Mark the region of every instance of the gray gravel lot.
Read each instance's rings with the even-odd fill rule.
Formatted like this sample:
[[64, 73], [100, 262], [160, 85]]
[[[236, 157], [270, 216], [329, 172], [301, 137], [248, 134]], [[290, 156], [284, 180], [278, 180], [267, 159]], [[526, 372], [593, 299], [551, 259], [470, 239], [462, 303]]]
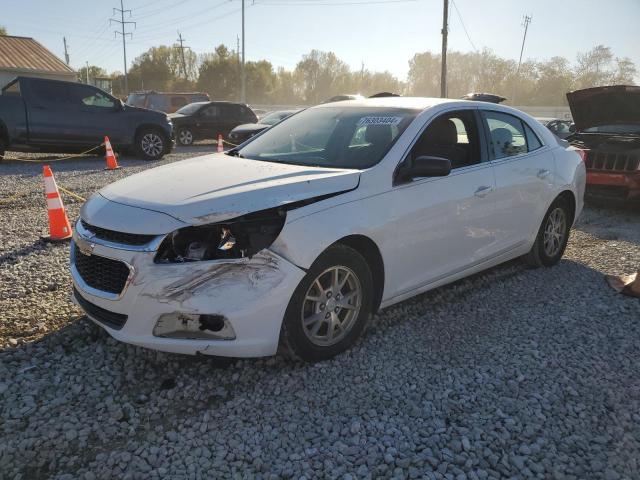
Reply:
[[[0, 207], [0, 478], [110, 479], [115, 478], [412, 478], [443, 479], [531, 478], [550, 479], [640, 479], [640, 300], [616, 294], [604, 284], [603, 273], [632, 273], [640, 264], [640, 211], [588, 209], [573, 232], [564, 261], [552, 269], [529, 270], [516, 261], [382, 311], [366, 337], [350, 351], [324, 363], [304, 366], [278, 357], [254, 360], [229, 360], [168, 355], [117, 343], [84, 318], [69, 300], [68, 245], [51, 245], [38, 240], [47, 229], [40, 164], [0, 163], [0, 200], [16, 193], [24, 195]], [[122, 171], [104, 172], [102, 157], [51, 163], [59, 185], [84, 196], [117, 179], [157, 164], [121, 158]], [[177, 150], [164, 161], [176, 161], [215, 148], [209, 145]], [[71, 220], [77, 219], [80, 203], [63, 196]]]

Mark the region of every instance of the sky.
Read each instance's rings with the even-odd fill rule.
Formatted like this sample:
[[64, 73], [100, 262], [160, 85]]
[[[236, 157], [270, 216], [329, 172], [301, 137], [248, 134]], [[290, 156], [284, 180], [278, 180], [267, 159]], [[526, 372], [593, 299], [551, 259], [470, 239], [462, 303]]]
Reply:
[[[332, 51], [357, 71], [363, 66], [370, 71], [389, 71], [402, 80], [406, 79], [410, 60], [415, 53], [425, 51], [440, 52], [443, 0], [246, 0], [246, 60], [267, 59], [277, 66], [293, 69], [303, 55], [313, 49]], [[518, 60], [524, 28], [522, 24], [524, 14], [532, 16], [527, 36], [523, 59], [544, 59], [562, 55], [574, 62], [578, 53], [587, 51], [597, 44], [609, 46], [617, 57], [630, 57], [640, 69], [640, 0], [450, 0], [449, 50], [470, 51], [488, 48], [499, 56]], [[63, 36], [67, 39], [71, 67], [78, 69], [88, 63], [100, 66], [110, 71], [123, 71], [122, 37], [112, 32], [120, 27], [115, 23], [109, 24], [109, 18], [116, 18], [112, 8], [121, 6], [119, 0], [0, 0], [3, 6], [0, 22], [13, 35], [33, 37], [64, 60]], [[126, 26], [133, 36], [127, 39], [128, 63], [151, 46], [176, 43], [179, 30], [188, 46], [197, 53], [211, 51], [222, 42], [235, 50], [237, 38], [241, 35], [241, 0], [123, 0], [125, 9], [131, 10], [124, 20], [137, 22]]]

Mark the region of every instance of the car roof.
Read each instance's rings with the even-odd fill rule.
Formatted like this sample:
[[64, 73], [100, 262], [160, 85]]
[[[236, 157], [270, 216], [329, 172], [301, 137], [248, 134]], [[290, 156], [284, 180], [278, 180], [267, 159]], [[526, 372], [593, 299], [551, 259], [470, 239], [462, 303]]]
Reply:
[[432, 107], [445, 104], [453, 106], [468, 107], [472, 106], [481, 108], [487, 110], [494, 110], [508, 112], [525, 113], [508, 106], [489, 102], [457, 99], [430, 97], [379, 97], [377, 98], [367, 98], [319, 104], [311, 108], [324, 108], [339, 107], [343, 108], [358, 107], [369, 107], [392, 108], [415, 110], [425, 110]]

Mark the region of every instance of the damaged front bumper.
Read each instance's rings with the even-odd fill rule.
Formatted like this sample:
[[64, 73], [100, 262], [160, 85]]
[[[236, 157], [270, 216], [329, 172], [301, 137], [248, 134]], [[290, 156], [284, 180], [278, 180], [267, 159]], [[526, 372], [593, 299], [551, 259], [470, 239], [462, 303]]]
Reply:
[[[117, 340], [149, 348], [173, 353], [244, 357], [270, 356], [276, 353], [282, 320], [291, 295], [305, 274], [303, 270], [268, 249], [264, 249], [250, 258], [160, 264], [154, 263], [155, 249], [127, 249], [82, 237], [76, 229], [72, 243], [71, 270], [74, 286], [74, 299], [94, 322], [100, 325]], [[130, 270], [124, 288], [119, 294], [104, 291], [90, 286], [76, 266], [76, 255], [86, 255], [82, 252], [123, 263]]]

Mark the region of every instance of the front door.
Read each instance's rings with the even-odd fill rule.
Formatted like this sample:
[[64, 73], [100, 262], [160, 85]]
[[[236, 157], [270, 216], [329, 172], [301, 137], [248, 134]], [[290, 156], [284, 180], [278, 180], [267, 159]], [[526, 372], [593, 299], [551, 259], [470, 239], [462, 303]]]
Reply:
[[407, 184], [395, 186], [387, 208], [391, 209], [397, 245], [389, 264], [391, 283], [396, 286], [394, 296], [403, 294], [478, 264], [495, 254], [497, 232], [495, 222], [493, 199], [495, 187], [493, 170], [484, 153], [478, 127], [478, 118], [475, 109], [450, 111], [434, 119], [416, 141], [405, 161], [422, 156], [444, 157], [452, 162], [452, 172], [445, 177], [415, 179]]

